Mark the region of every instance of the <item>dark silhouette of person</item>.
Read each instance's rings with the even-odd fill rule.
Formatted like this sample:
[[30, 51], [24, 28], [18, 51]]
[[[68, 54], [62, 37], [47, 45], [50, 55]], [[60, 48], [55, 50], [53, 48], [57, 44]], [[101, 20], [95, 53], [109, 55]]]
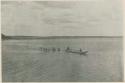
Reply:
[[45, 48], [45, 52], [47, 52], [47, 48]]
[[43, 49], [44, 48], [40, 47], [40, 50], [43, 51]]
[[47, 52], [50, 52], [50, 50], [51, 49], [47, 48]]
[[61, 50], [60, 48], [57, 49], [59, 53]]
[[57, 50], [53, 47], [52, 50], [54, 52]]

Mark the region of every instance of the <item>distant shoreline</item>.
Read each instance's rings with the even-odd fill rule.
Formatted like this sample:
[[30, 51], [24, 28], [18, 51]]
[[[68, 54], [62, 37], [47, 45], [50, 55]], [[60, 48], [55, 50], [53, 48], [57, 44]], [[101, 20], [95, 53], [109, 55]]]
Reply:
[[29, 39], [65, 39], [76, 38], [74, 39], [81, 38], [123, 38], [123, 36], [47, 36], [43, 37], [39, 36], [5, 36], [5, 37], [1, 39], [5, 40], [14, 39], [18, 40]]

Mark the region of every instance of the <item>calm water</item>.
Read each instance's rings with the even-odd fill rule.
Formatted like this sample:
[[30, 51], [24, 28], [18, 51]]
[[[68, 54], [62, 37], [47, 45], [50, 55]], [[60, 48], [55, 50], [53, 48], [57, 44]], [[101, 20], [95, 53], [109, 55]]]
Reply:
[[[122, 81], [123, 76], [122, 75], [122, 56], [123, 52], [122, 43], [122, 38], [83, 38], [75, 39], [71, 38], [73, 39], [59, 39], [29, 40], [6, 40], [2, 41], [2, 64], [3, 70], [2, 68], [3, 76], [3, 81], [10, 82], [38, 82], [46, 82], [44, 81], [53, 82], [51, 81], [58, 82], [66, 82], [64, 81], [71, 82], [85, 82], [98, 81], [102, 82], [111, 81]], [[82, 48], [83, 50], [87, 50], [89, 51], [87, 56], [81, 56], [78, 54], [71, 54], [64, 52], [64, 51], [67, 46], [72, 47], [70, 48], [77, 49]], [[59, 52], [41, 52], [40, 47], [50, 48], [53, 47], [59, 48], [62, 50]]]

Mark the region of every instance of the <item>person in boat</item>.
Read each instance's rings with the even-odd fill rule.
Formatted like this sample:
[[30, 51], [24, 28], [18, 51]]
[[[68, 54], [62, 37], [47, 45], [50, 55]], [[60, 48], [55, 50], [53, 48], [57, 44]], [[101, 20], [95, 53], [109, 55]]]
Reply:
[[80, 52], [82, 52], [82, 49], [80, 47]]
[[65, 51], [67, 52], [71, 50], [70, 47], [67, 47]]

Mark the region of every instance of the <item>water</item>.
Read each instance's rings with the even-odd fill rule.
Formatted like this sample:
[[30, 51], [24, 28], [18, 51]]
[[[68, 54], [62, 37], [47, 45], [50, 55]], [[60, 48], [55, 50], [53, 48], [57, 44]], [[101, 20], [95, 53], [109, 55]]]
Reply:
[[[70, 39], [53, 39], [25, 40], [6, 40], [2, 41], [2, 65], [3, 81], [6, 82], [93, 82], [115, 82], [122, 81], [123, 76], [122, 73], [123, 68], [122, 65], [123, 50], [122, 46], [122, 38], [81, 38], [77, 39], [74, 38]], [[88, 50], [88, 55], [86, 56], [80, 56], [79, 54], [67, 53], [64, 51], [67, 46], [72, 47], [70, 48], [77, 49], [81, 48], [84, 50]], [[52, 47], [59, 48], [62, 50], [59, 52], [42, 52], [39, 47], [51, 48]]]

